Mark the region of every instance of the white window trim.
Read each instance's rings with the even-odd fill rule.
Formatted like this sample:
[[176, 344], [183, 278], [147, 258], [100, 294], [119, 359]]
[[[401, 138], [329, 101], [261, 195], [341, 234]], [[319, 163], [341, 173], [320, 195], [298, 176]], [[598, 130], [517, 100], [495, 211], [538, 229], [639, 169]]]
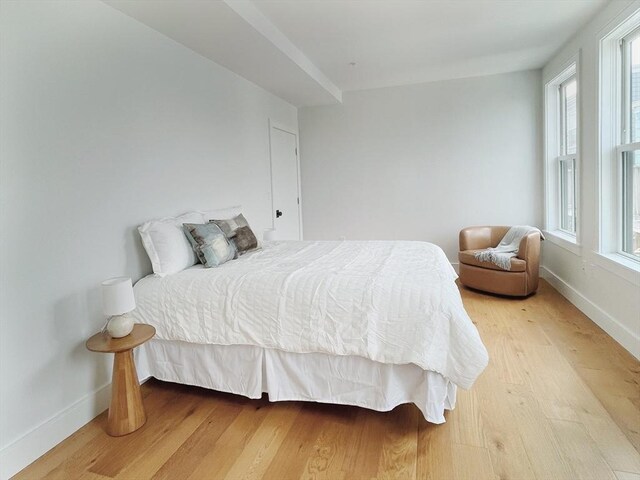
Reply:
[[637, 262], [628, 258], [630, 257], [615, 253], [597, 253], [591, 257], [593, 262], [608, 271], [616, 275], [637, 286], [640, 286], [640, 269], [638, 269]]
[[[580, 50], [564, 62], [554, 77], [544, 85], [544, 146], [545, 150], [544, 173], [544, 210], [545, 214], [544, 223], [544, 232], [547, 240], [577, 255], [581, 255], [581, 231], [582, 227], [581, 198], [581, 164], [580, 157], [582, 130], [581, 109], [581, 100], [582, 88], [580, 76]], [[571, 77], [575, 77], [577, 85], [576, 102], [577, 127], [576, 148], [576, 153], [571, 155], [561, 155], [560, 122], [560, 99], [559, 86]], [[575, 170], [576, 182], [575, 186], [576, 208], [576, 230], [575, 235], [560, 228], [560, 203], [559, 158], [575, 158]]]
[[622, 252], [622, 187], [621, 156], [622, 152], [640, 148], [640, 142], [621, 145], [620, 131], [622, 133], [622, 56], [620, 52], [620, 41], [637, 29], [640, 22], [640, 10], [637, 10], [600, 39], [600, 62], [599, 66], [600, 82], [599, 93], [600, 97], [598, 114], [599, 126], [598, 189], [599, 190], [598, 221], [599, 229], [596, 262], [606, 269], [636, 284], [640, 284], [640, 261]]

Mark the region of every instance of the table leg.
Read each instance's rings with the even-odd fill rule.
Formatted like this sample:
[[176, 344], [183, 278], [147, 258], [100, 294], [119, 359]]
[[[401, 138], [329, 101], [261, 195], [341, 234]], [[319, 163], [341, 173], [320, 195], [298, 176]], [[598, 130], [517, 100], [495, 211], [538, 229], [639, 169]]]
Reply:
[[108, 416], [107, 433], [112, 436], [122, 436], [133, 432], [146, 423], [146, 416], [144, 408], [132, 350], [115, 353], [112, 380], [112, 396]]

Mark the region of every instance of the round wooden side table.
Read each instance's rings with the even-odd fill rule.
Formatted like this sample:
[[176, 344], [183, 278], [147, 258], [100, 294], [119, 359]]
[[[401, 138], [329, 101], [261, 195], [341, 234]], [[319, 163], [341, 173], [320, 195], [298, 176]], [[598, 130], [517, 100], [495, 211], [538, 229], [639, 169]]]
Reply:
[[122, 436], [133, 432], [143, 426], [146, 421], [146, 417], [140, 387], [133, 357], [133, 349], [155, 336], [155, 327], [144, 324], [135, 324], [132, 332], [127, 336], [120, 338], [112, 338], [105, 332], [98, 333], [90, 338], [86, 343], [87, 350], [104, 353], [114, 353], [114, 361], [112, 379], [112, 390], [111, 401], [108, 414], [107, 433], [112, 436]]

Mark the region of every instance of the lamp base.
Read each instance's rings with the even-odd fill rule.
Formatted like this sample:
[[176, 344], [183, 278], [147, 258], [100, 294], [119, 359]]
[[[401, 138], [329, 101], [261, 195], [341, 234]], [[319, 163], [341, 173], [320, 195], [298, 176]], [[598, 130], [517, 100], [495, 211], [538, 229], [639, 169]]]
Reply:
[[106, 329], [109, 335], [113, 338], [121, 338], [126, 336], [130, 334], [134, 328], [134, 324], [133, 319], [125, 314], [121, 315], [112, 316], [109, 320], [107, 324]]

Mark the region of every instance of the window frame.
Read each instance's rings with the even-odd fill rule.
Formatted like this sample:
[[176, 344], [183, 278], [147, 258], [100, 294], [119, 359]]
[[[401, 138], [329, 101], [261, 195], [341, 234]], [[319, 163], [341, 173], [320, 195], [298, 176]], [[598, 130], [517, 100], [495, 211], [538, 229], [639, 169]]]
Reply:
[[[617, 228], [617, 253], [633, 261], [640, 262], [640, 257], [626, 251], [625, 246], [629, 232], [627, 232], [627, 217], [628, 202], [633, 200], [628, 191], [628, 185], [631, 181], [625, 176], [628, 174], [626, 165], [628, 153], [640, 151], [640, 139], [633, 143], [632, 132], [633, 123], [632, 118], [633, 110], [631, 96], [632, 85], [631, 80], [632, 71], [631, 52], [631, 42], [640, 39], [640, 25], [633, 30], [620, 39], [620, 69], [621, 99], [620, 112], [621, 116], [619, 144], [616, 149], [617, 177], [618, 188], [616, 196], [619, 203], [617, 210], [618, 217]], [[630, 232], [633, 236], [633, 223]]]
[[596, 263], [608, 270], [640, 286], [640, 258], [623, 251], [623, 200], [622, 196], [623, 188], [623, 164], [624, 152], [640, 150], [640, 141], [629, 144], [631, 118], [625, 118], [625, 112], [630, 111], [629, 76], [625, 74], [630, 67], [628, 58], [625, 63], [625, 41], [640, 34], [640, 10], [635, 10], [610, 31], [600, 37], [599, 87], [599, 151], [598, 164], [599, 213]]
[[[581, 88], [580, 75], [580, 51], [572, 56], [558, 69], [558, 73], [545, 83], [544, 90], [544, 115], [545, 123], [544, 134], [545, 160], [544, 164], [545, 196], [545, 220], [544, 229], [548, 240], [568, 250], [577, 255], [581, 253], [580, 188], [581, 178], [580, 167], [581, 122], [580, 111]], [[561, 170], [563, 163], [568, 161], [573, 162], [573, 176], [574, 180], [573, 199], [573, 214], [575, 231], [570, 231], [563, 227], [562, 217], [563, 191], [561, 183]], [[563, 87], [572, 80], [576, 81], [576, 152], [566, 155], [566, 103], [564, 99]]]
[[[576, 137], [576, 152], [568, 153], [568, 122], [567, 99], [566, 92], [568, 84], [575, 82], [576, 86], [576, 128], [577, 126], [577, 85], [577, 75], [575, 72], [558, 84], [558, 112], [559, 118], [558, 125], [559, 139], [557, 163], [558, 173], [558, 210], [557, 229], [564, 234], [571, 236], [576, 236], [577, 226], [577, 197], [576, 193], [577, 189], [576, 162], [577, 150], [577, 134]], [[567, 204], [569, 200], [569, 192], [564, 192], [565, 183], [563, 166], [568, 163], [571, 163], [567, 168], [571, 169], [573, 187], [571, 195], [573, 227], [572, 229], [565, 225], [565, 219], [569, 218]]]

